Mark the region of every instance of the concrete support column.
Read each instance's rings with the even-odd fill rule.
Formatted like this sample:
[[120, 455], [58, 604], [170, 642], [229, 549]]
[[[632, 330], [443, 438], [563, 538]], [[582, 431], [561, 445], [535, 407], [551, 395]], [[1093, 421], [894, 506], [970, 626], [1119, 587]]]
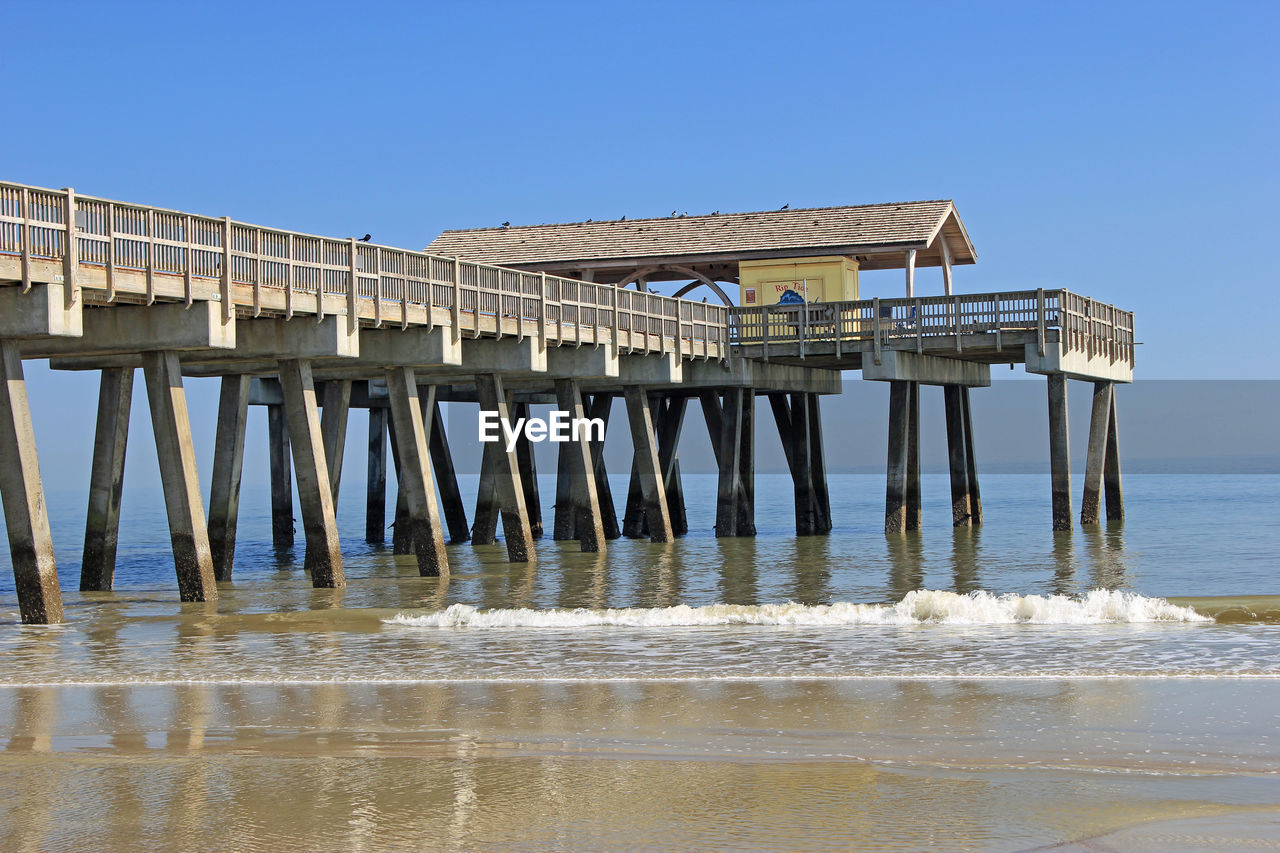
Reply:
[[451, 543], [466, 542], [469, 536], [466, 514], [449, 445], [439, 402], [433, 400], [430, 413], [431, 425], [429, 432], [429, 451], [437, 485], [443, 505], [443, 512]]
[[969, 489], [971, 526], [981, 526], [983, 522], [983, 514], [978, 475], [977, 476], [974, 434], [969, 387], [961, 387], [960, 392], [962, 407], [968, 485]]
[[105, 591], [112, 589], [117, 551], [120, 507], [134, 377], [134, 368], [108, 368], [102, 369], [82, 561], [80, 587], [81, 591]]
[[[532, 444], [522, 432], [516, 442], [516, 453], [527, 513], [529, 520], [531, 534], [535, 540], [541, 538], [544, 534], [535, 458]], [[530, 418], [530, 408], [528, 403], [519, 403], [514, 406], [514, 415], [517, 420]]]
[[476, 505], [471, 528], [471, 545], [476, 546], [493, 545], [497, 540], [497, 529], [500, 513], [496, 489], [497, 454], [505, 452], [502, 447], [494, 442], [482, 445], [481, 468], [478, 483]]
[[277, 550], [293, 548], [295, 529], [293, 511], [293, 492], [287, 419], [283, 405], [269, 404], [267, 407], [272, 529], [273, 545]]
[[[604, 439], [591, 441], [592, 455], [597, 493], [600, 502], [602, 522], [605, 538], [611, 540], [619, 538], [621, 535], [604, 456]], [[607, 393], [597, 393], [590, 398], [589, 418], [603, 420], [607, 433], [612, 408], [613, 396]], [[584, 394], [584, 406], [587, 401]]]
[[366, 495], [366, 542], [379, 545], [385, 542], [386, 484], [387, 408], [373, 407], [368, 409], [369, 418], [368, 429], [368, 457]]
[[332, 380], [325, 383], [322, 404], [321, 430], [323, 439], [333, 500], [336, 508], [338, 499], [346, 437], [352, 387], [352, 380]]
[[659, 457], [664, 479], [664, 487], [673, 534], [678, 537], [686, 535], [688, 531], [687, 515], [683, 492], [678, 453], [679, 440], [687, 407], [687, 398], [683, 395], [666, 395], [662, 405], [658, 428]]
[[822, 422], [820, 410], [820, 395], [816, 393], [805, 393], [801, 398], [807, 413], [810, 462], [814, 509], [817, 522], [817, 533], [826, 534], [832, 530], [832, 523], [829, 493], [825, 464], [825, 455]]
[[909, 444], [911, 382], [896, 380], [890, 382], [890, 395], [886, 487], [885, 532], [890, 535], [904, 533], [907, 529], [907, 491]]
[[754, 463], [755, 415], [755, 393], [753, 388], [743, 388], [742, 395], [739, 434], [739, 446], [738, 461], [739, 465], [738, 480], [740, 493], [735, 536], [756, 536], [754, 520]]
[[955, 527], [971, 526], [973, 520], [971, 512], [969, 470], [962, 388], [955, 385], [943, 385], [952, 505], [952, 520]]
[[1096, 381], [1094, 385], [1090, 426], [1080, 519], [1082, 525], [1096, 524], [1099, 520], [1101, 506], [1104, 472], [1109, 439], [1109, 429], [1114, 389], [1114, 384], [1107, 381]]
[[643, 386], [629, 385], [623, 388], [629, 423], [633, 441], [635, 466], [638, 472], [650, 539], [654, 542], [669, 542], [673, 538], [649, 397]]
[[754, 392], [735, 387], [725, 390], [722, 401], [714, 391], [703, 392], [700, 397], [718, 467], [716, 530], [717, 537], [755, 535], [753, 502], [754, 494], [754, 416]]
[[[429, 454], [428, 420], [424, 421], [424, 410], [430, 412], [434, 406], [435, 386], [425, 386], [425, 392], [418, 388], [413, 368], [401, 367], [387, 371], [387, 383], [397, 442], [401, 487], [406, 500], [412, 533], [412, 539], [421, 577], [444, 577], [450, 574]], [[420, 393], [425, 393], [426, 400], [420, 399]]]
[[[566, 461], [567, 475], [563, 478], [569, 485], [567, 498], [572, 508], [572, 526], [583, 552], [602, 552], [606, 550], [604, 531], [595, 477], [590, 438], [585, 429], [576, 440], [560, 444], [561, 458]], [[570, 379], [556, 379], [555, 388], [558, 408], [568, 413], [572, 422], [586, 417], [577, 380]], [[557, 518], [560, 509], [557, 505]]]
[[1047, 375], [1051, 477], [1053, 530], [1070, 530], [1072, 526], [1068, 409], [1066, 389], [1066, 377], [1060, 373]]
[[[493, 442], [485, 449], [497, 448], [491, 455], [494, 493], [501, 515], [508, 557], [511, 562], [531, 562], [537, 560], [525, 502], [518, 461], [515, 451], [507, 451], [504, 443]], [[497, 412], [500, 420], [510, 422], [510, 414], [501, 379], [497, 374], [476, 375], [476, 388], [481, 410]]]
[[326, 455], [311, 367], [309, 360], [289, 359], [279, 361], [280, 378], [284, 399], [306, 544], [305, 568], [311, 574], [313, 587], [321, 588], [339, 588], [345, 585], [345, 579]]
[[0, 460], [0, 500], [3, 504], [21, 620], [27, 624], [49, 624], [62, 622], [63, 612], [48, 518], [37, 458], [35, 440], [18, 343], [11, 340], [0, 340]]
[[392, 528], [393, 555], [407, 555], [414, 552], [412, 526], [405, 489], [398, 435], [393, 422], [389, 430], [393, 461], [397, 479], [397, 489]]
[[[553, 508], [553, 541], [563, 541], [576, 538], [575, 523], [576, 508], [572, 498], [572, 476], [571, 455], [574, 451], [573, 444], [566, 442], [559, 445], [557, 453], [557, 471], [555, 504]], [[590, 455], [590, 442], [586, 447]], [[557, 397], [559, 401], [558, 384], [557, 386]]]
[[768, 396], [793, 483], [797, 535], [827, 534], [831, 529], [829, 505], [822, 462], [821, 427], [816, 394], [792, 393], [789, 402], [787, 393], [777, 392]]
[[922, 525], [922, 508], [920, 456], [919, 382], [910, 382], [908, 449], [906, 493], [906, 530], [911, 531], [919, 530]]
[[1117, 406], [1116, 395], [1113, 388], [1111, 396], [1106, 457], [1104, 468], [1104, 484], [1106, 515], [1107, 521], [1124, 521], [1123, 494], [1118, 439]]
[[166, 505], [180, 596], [183, 601], [209, 601], [218, 598], [205, 517], [201, 498], [188, 412], [177, 353], [172, 351], [152, 351], [142, 353], [143, 370], [149, 402]]
[[238, 518], [238, 508], [240, 493], [251, 377], [247, 375], [230, 375], [222, 378], [221, 383], [210, 496], [208, 532], [215, 576], [218, 581], [229, 581], [232, 577]]

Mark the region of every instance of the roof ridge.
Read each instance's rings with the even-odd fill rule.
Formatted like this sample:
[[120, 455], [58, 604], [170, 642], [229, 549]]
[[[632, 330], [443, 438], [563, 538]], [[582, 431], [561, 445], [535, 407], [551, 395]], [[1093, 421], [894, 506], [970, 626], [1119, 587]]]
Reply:
[[685, 221], [697, 219], [718, 219], [729, 217], [787, 213], [787, 214], [890, 207], [908, 205], [937, 204], [941, 203], [954, 204], [954, 199], [929, 199], [925, 200], [899, 201], [818, 207], [796, 208], [718, 213], [625, 219], [592, 220], [505, 226], [489, 226], [443, 230], [440, 235], [478, 232], [485, 231], [510, 232], [518, 230], [563, 227], [577, 225], [629, 224], [633, 223]]

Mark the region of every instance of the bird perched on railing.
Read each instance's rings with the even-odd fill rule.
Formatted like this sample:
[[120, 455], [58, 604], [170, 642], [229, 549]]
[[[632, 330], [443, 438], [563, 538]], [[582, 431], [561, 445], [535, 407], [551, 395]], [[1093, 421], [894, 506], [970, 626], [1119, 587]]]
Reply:
[[371, 234], [367, 233], [361, 238], [359, 238], [359, 242], [370, 242], [371, 238]]

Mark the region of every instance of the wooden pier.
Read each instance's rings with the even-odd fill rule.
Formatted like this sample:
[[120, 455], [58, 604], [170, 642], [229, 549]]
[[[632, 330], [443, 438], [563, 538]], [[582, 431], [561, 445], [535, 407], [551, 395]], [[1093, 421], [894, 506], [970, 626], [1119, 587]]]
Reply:
[[[500, 521], [509, 560], [533, 561], [544, 530], [530, 443], [485, 445], [477, 504], [468, 526], [439, 405], [472, 405], [507, 418], [536, 402], [607, 421], [615, 398], [624, 406], [635, 454], [620, 525], [599, 439], [560, 444], [551, 537], [597, 552], [621, 534], [666, 543], [688, 533], [677, 446], [693, 400], [706, 423], [718, 468], [716, 536], [754, 536], [755, 417], [767, 397], [793, 482], [798, 536], [833, 530], [821, 431], [820, 396], [839, 393], [844, 370], [890, 384], [885, 531], [892, 536], [920, 528], [919, 386], [943, 387], [954, 526], [982, 524], [970, 402], [971, 390], [989, 385], [991, 364], [1016, 364], [1047, 377], [1053, 526], [1072, 525], [1065, 382], [1073, 378], [1095, 384], [1080, 523], [1123, 517], [1114, 383], [1131, 382], [1134, 359], [1133, 315], [1064, 290], [951, 294], [951, 265], [977, 259], [950, 202], [446, 232], [423, 253], [331, 238], [0, 182], [0, 484], [22, 620], [57, 623], [63, 612], [21, 361], [46, 358], [54, 368], [101, 371], [81, 589], [111, 589], [135, 369], [141, 368], [152, 417], [181, 600], [209, 601], [232, 576], [248, 405], [268, 408], [274, 543], [287, 548], [294, 540], [292, 485], [296, 480], [307, 571], [318, 588], [345, 585], [335, 512], [350, 408], [369, 409], [366, 537], [381, 542], [386, 522], [386, 445], [397, 473], [393, 548], [415, 556], [422, 576], [447, 576], [450, 544], [494, 542]], [[729, 304], [739, 262], [817, 255], [845, 257], [867, 269], [904, 269], [905, 297], [743, 306], [679, 298], [700, 286]], [[190, 376], [222, 377], [212, 483], [207, 508], [200, 496], [183, 383]], [[915, 296], [916, 270], [927, 265], [942, 269], [943, 295]], [[648, 291], [654, 281], [689, 281], [673, 298]]]

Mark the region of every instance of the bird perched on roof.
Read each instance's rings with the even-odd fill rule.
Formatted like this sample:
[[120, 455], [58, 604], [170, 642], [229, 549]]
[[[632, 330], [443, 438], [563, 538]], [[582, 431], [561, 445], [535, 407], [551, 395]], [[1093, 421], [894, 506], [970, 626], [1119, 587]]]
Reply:
[[780, 209], [781, 210], [788, 210], [790, 206], [789, 203], [785, 203]]
[[626, 216], [624, 215], [618, 220], [621, 222], [625, 222], [626, 220]]
[[717, 216], [721, 213], [717, 210], [715, 211], [713, 211], [711, 215], [713, 216]]
[[371, 234], [366, 233], [362, 238], [358, 238], [360, 242], [369, 242], [371, 239]]
[[501, 226], [501, 227], [505, 228], [509, 228], [510, 226], [510, 221], [504, 221]]
[[677, 210], [673, 210], [670, 215], [673, 219], [677, 214]]

